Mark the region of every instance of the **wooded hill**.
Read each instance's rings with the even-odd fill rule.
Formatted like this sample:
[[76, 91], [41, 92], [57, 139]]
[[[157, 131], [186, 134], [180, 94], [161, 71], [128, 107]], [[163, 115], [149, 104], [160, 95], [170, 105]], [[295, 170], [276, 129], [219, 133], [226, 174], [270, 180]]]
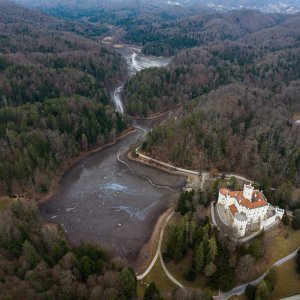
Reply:
[[161, 111], [175, 104], [182, 103], [184, 108], [180, 118], [158, 127], [151, 132], [143, 146], [144, 150], [152, 156], [177, 165], [202, 170], [209, 170], [216, 168], [222, 172], [231, 171], [243, 174], [261, 182], [264, 189], [270, 191], [270, 187], [280, 187], [278, 200], [283, 206], [289, 203], [290, 207], [298, 206], [291, 202], [293, 187], [300, 187], [300, 136], [299, 127], [293, 122], [293, 114], [300, 111], [299, 93], [300, 89], [300, 76], [299, 69], [300, 57], [299, 32], [300, 16], [290, 16], [279, 26], [256, 32], [236, 41], [226, 41], [184, 51], [176, 56], [167, 68], [146, 70], [140, 73], [125, 85], [125, 99], [127, 111], [133, 115], [148, 116], [155, 112]]
[[111, 141], [116, 135], [126, 127], [119, 115], [115, 113], [111, 106], [106, 106], [109, 102], [109, 92], [113, 85], [126, 76], [126, 65], [120, 54], [104, 48], [98, 43], [92, 40], [64, 29], [77, 27], [84, 33], [85, 24], [81, 23], [62, 21], [38, 12], [26, 9], [11, 2], [1, 0], [0, 8], [0, 129], [0, 194], [19, 194], [24, 190], [44, 192], [48, 189], [61, 164], [79, 155], [80, 151], [87, 151]]
[[119, 54], [109, 51], [94, 41], [62, 29], [78, 25], [76, 23], [61, 21], [38, 12], [31, 11], [3, 0], [0, 4], [0, 29], [1, 33], [0, 40], [0, 93], [2, 105], [13, 105], [31, 102], [42, 101], [47, 98], [77, 94], [93, 98], [107, 104], [109, 99], [108, 90], [117, 80], [125, 77], [126, 67], [124, 62]]
[[264, 14], [258, 11], [250, 10], [243, 10], [239, 11], [231, 11], [227, 13], [205, 12], [196, 13], [187, 18], [173, 19], [156, 19], [156, 20], [145, 18], [130, 19], [126, 22], [120, 24], [125, 27], [126, 32], [124, 40], [137, 44], [143, 45], [143, 53], [160, 56], [170, 56], [176, 54], [180, 50], [196, 46], [205, 45], [225, 40], [236, 40], [249, 34], [278, 25], [285, 21], [288, 16], [277, 14]]

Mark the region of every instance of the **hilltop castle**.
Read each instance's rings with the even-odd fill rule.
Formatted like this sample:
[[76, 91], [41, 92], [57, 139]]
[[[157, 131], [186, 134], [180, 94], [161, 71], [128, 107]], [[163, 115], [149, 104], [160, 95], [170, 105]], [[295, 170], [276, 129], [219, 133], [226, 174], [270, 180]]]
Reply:
[[273, 224], [279, 219], [283, 218], [284, 210], [269, 204], [262, 191], [254, 190], [254, 187], [250, 184], [245, 184], [243, 190], [244, 191], [232, 191], [226, 188], [220, 188], [217, 205], [221, 206], [225, 211], [225, 216], [229, 222], [228, 222], [232, 227], [238, 237], [242, 237], [246, 235], [247, 230], [254, 226], [260, 230], [266, 229]]

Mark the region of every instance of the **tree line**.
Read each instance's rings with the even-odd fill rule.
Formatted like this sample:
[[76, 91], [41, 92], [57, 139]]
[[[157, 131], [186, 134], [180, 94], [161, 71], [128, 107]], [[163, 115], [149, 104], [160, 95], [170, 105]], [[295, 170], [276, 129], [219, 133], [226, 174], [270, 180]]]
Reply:
[[132, 115], [147, 116], [157, 112], [166, 110], [175, 104], [182, 103], [183, 109], [177, 117], [153, 129], [143, 145], [143, 150], [155, 158], [181, 166], [199, 170], [210, 170], [215, 168], [220, 172], [234, 172], [243, 174], [259, 182], [270, 200], [284, 208], [288, 207], [294, 209], [300, 205], [297, 196], [297, 189], [300, 185], [300, 145], [299, 130], [292, 117], [300, 110], [298, 98], [300, 77], [299, 70], [300, 55], [298, 40], [292, 37], [283, 43], [284, 37], [272, 38], [272, 31], [267, 30], [264, 34], [265, 40], [261, 42], [256, 33], [234, 42], [225, 42], [184, 51], [176, 56], [167, 68], [146, 70], [142, 71], [125, 85], [124, 97], [127, 111]]
[[82, 152], [90, 150], [103, 145], [115, 138], [117, 134], [124, 130], [127, 126], [123, 119], [112, 107], [106, 106], [96, 101], [79, 96], [74, 96], [67, 98], [60, 98], [14, 107], [0, 108], [0, 179], [1, 193], [13, 195], [21, 193], [25, 190], [34, 188], [37, 192], [42, 193], [46, 192], [51, 184], [53, 177], [58, 171], [62, 164], [77, 156]]

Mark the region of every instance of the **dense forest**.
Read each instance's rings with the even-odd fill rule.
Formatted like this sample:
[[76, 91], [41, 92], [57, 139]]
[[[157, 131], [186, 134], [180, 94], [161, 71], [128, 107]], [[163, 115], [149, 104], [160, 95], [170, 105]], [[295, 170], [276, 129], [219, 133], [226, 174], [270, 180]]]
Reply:
[[54, 225], [44, 224], [40, 218], [36, 203], [25, 201], [17, 201], [9, 208], [0, 212], [0, 261], [0, 277], [1, 299], [128, 299], [136, 297], [136, 278], [134, 273], [130, 268], [126, 268], [114, 262], [102, 249], [95, 245], [85, 244], [76, 247], [70, 246], [65, 237], [63, 229]]
[[46, 192], [60, 165], [77, 156], [82, 152], [104, 145], [115, 138], [117, 134], [125, 129], [126, 125], [119, 114], [114, 112], [113, 108], [80, 96], [72, 96], [72, 97], [47, 100], [42, 103], [27, 104], [13, 108], [0, 108], [0, 185], [1, 193], [20, 194], [24, 188], [28, 190], [34, 188], [40, 193]]
[[[124, 78], [126, 74], [126, 66], [120, 55], [103, 47], [97, 42], [64, 30], [76, 27], [77, 23], [62, 21], [34, 11], [29, 11], [5, 1], [1, 4], [0, 35], [0, 96], [1, 106], [18, 105], [30, 102], [40, 102], [46, 99], [77, 94], [88, 97], [102, 103], [109, 103], [109, 90], [116, 81]], [[82, 23], [81, 27], [88, 26]]]
[[126, 32], [123, 40], [136, 44], [142, 45], [144, 54], [160, 56], [170, 56], [174, 55], [183, 49], [190, 48], [196, 46], [204, 45], [225, 40], [236, 40], [248, 34], [272, 27], [279, 24], [287, 18], [283, 15], [273, 14], [266, 15], [257, 11], [249, 10], [243, 11], [233, 11], [226, 13], [216, 13], [216, 12], [195, 14], [187, 18], [171, 19], [145, 19], [141, 18], [124, 20], [118, 24], [123, 26]]
[[[0, 6], [0, 115], [0, 194], [19, 195], [24, 191], [29, 191], [43, 193], [47, 191], [61, 166], [81, 153], [103, 145], [115, 138], [117, 134], [125, 129], [126, 125], [120, 115], [114, 112], [113, 108], [109, 105], [109, 92], [112, 87], [126, 76], [126, 65], [120, 54], [105, 48], [97, 42], [87, 38], [90, 26], [85, 23], [68, 22], [31, 10], [19, 6], [8, 1], [1, 1]], [[75, 27], [80, 35], [68, 31]]]
[[[167, 162], [197, 170], [214, 170], [214, 173], [237, 172], [253, 178], [257, 187], [263, 189], [271, 203], [295, 210], [292, 222], [286, 215], [282, 222], [296, 230], [300, 228], [299, 192], [300, 182], [300, 133], [293, 116], [300, 113], [300, 37], [300, 15], [265, 14], [247, 10], [241, 12], [217, 13], [197, 7], [187, 8], [169, 7], [168, 3], [158, 7], [155, 2], [142, 5], [136, 0], [114, 4], [104, 0], [94, 8], [83, 2], [74, 10], [67, 5], [63, 7], [50, 4], [44, 8], [48, 14], [24, 8], [6, 0], [0, 0], [0, 278], [1, 298], [10, 299], [134, 299], [137, 295], [137, 281], [133, 271], [112, 258], [98, 246], [82, 243], [78, 246], [69, 245], [62, 227], [43, 223], [34, 200], [48, 192], [59, 173], [82, 155], [115, 140], [128, 126], [128, 116], [117, 113], [109, 103], [109, 91], [126, 77], [126, 64], [121, 55], [100, 43], [103, 37], [117, 32], [117, 41], [142, 45], [144, 54], [175, 56], [168, 67], [160, 69], [154, 68], [140, 72], [125, 85], [124, 96], [127, 113], [132, 116], [146, 117], [176, 105], [181, 108], [176, 117], [152, 129], [141, 147], [144, 152]], [[184, 273], [185, 280], [193, 281], [198, 277], [204, 278], [209, 288], [201, 291], [201, 299], [212, 299], [211, 289], [224, 291], [253, 277], [253, 265], [263, 257], [264, 235], [245, 246], [237, 244], [213, 228], [207, 216], [199, 218], [199, 205], [208, 206], [215, 198], [221, 179], [216, 179], [213, 191], [183, 192], [176, 205], [178, 222], [169, 228], [163, 251], [164, 260], [178, 262], [190, 257]], [[256, 287], [248, 286], [247, 291], [248, 299], [260, 299], [270, 294], [276, 283], [276, 270], [271, 270], [265, 279]], [[160, 299], [160, 292], [153, 282], [145, 290], [144, 299]], [[201, 206], [200, 214], [206, 209]]]
[[181, 103], [183, 107], [179, 117], [153, 129], [143, 145], [143, 150], [152, 156], [177, 165], [199, 170], [209, 170], [216, 168], [221, 172], [234, 171], [248, 176], [261, 183], [268, 196], [273, 194], [271, 187], [278, 188], [278, 201], [283, 207], [288, 204], [292, 209], [298, 206], [291, 200], [299, 197], [294, 193], [294, 189], [300, 186], [300, 134], [298, 125], [294, 121], [294, 115], [300, 111], [299, 101], [300, 75], [299, 71], [300, 55], [298, 33], [299, 16], [294, 16], [281, 24], [281, 28], [275, 27], [252, 34], [236, 41], [228, 41], [183, 51], [175, 57], [168, 67], [161, 69], [144, 70], [125, 85], [125, 102], [128, 113], [134, 115], [147, 116]]

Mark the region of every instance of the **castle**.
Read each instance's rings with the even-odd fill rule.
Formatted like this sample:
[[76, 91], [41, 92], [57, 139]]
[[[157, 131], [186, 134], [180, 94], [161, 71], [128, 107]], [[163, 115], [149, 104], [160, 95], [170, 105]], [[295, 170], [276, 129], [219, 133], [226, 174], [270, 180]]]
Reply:
[[254, 190], [254, 187], [250, 184], [245, 184], [243, 190], [244, 191], [232, 191], [226, 188], [220, 188], [217, 205], [223, 206], [228, 217], [232, 222], [230, 223], [235, 232], [238, 237], [242, 237], [246, 235], [247, 229], [254, 225], [261, 230], [266, 229], [273, 224], [279, 219], [283, 218], [284, 210], [269, 204], [262, 191]]

